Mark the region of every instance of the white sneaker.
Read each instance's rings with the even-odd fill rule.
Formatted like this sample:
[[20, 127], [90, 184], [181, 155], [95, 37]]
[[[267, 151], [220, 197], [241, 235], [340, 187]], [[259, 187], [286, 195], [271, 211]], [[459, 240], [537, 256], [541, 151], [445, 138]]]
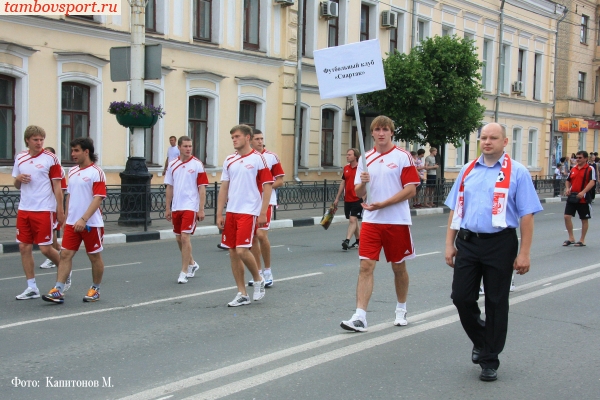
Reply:
[[274, 286], [273, 285], [273, 275], [270, 269], [269, 271], [265, 271], [264, 274], [265, 286], [266, 288]]
[[43, 269], [56, 268], [56, 266], [50, 259], [46, 259], [39, 267]]
[[515, 288], [514, 279], [514, 274], [511, 280], [510, 291], [510, 292], [514, 292]]
[[253, 300], [253, 301], [257, 301], [261, 299], [265, 296], [265, 279], [263, 278], [259, 283], [258, 281], [254, 287]]
[[193, 278], [196, 272], [199, 268], [199, 265], [195, 261], [194, 264], [188, 266], [187, 278]]
[[479, 295], [481, 296], [485, 294], [484, 290], [484, 286], [482, 285], [480, 286]]
[[358, 314], [354, 314], [349, 321], [342, 321], [340, 325], [343, 329], [355, 332], [366, 332], [367, 330], [367, 324], [366, 319], [361, 319]]
[[188, 282], [187, 276], [186, 273], [182, 272], [181, 271], [178, 279], [178, 283], [180, 284], [184, 284]]
[[405, 326], [407, 325], [407, 321], [406, 317], [407, 313], [406, 309], [400, 308], [396, 308], [395, 312], [396, 316], [394, 323], [395, 326]]
[[[254, 281], [253, 279], [248, 281], [248, 286], [252, 286], [254, 285]], [[261, 279], [264, 279], [263, 270], [261, 270], [260, 269], [259, 274], [261, 277]]]
[[39, 288], [38, 290], [36, 287], [36, 289], [29, 287], [26, 290], [19, 295], [15, 296], [17, 300], [23, 300], [40, 298]]
[[67, 278], [65, 283], [64, 286], [62, 293], [64, 294], [67, 290], [69, 290], [72, 284], [71, 278], [72, 274], [72, 271]]
[[235, 298], [230, 302], [228, 304], [229, 307], [234, 307], [246, 305], [250, 304], [250, 297], [246, 295], [247, 296], [242, 295], [241, 292], [238, 292]]

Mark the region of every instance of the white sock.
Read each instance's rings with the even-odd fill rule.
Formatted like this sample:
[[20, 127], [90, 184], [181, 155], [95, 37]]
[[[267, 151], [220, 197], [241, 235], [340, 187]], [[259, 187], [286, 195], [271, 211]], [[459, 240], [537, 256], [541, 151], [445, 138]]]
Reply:
[[405, 310], [407, 309], [406, 307], [406, 303], [402, 303], [398, 302], [397, 304], [397, 308], [401, 308]]
[[187, 276], [186, 273], [182, 272], [180, 272], [180, 278], [186, 277]]
[[28, 287], [32, 288], [33, 289], [38, 289], [37, 287], [35, 278], [31, 278], [33, 279], [27, 279], [27, 283]]
[[366, 320], [366, 311], [362, 309], [358, 308], [356, 309], [356, 313], [361, 319]]
[[271, 271], [271, 268], [265, 268], [264, 270], [263, 268], [263, 273], [266, 273]]

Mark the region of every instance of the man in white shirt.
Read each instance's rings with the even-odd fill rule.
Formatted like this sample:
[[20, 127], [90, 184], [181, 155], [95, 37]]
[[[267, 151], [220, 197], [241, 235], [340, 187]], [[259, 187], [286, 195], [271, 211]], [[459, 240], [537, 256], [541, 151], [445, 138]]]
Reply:
[[[273, 286], [273, 275], [271, 269], [271, 248], [268, 236], [273, 210], [277, 205], [277, 195], [275, 189], [283, 185], [283, 180], [284, 172], [279, 159], [276, 154], [265, 149], [264, 142], [264, 135], [260, 130], [254, 129], [252, 142], [251, 143], [252, 148], [262, 155], [267, 162], [267, 165], [275, 181], [272, 186], [271, 196], [267, 213], [267, 223], [257, 229], [253, 241], [251, 251], [256, 261], [259, 274], [265, 278], [265, 287], [269, 287]], [[264, 262], [264, 270], [261, 270], [261, 254]], [[255, 280], [251, 280], [247, 285], [253, 286]]]
[[[257, 301], [263, 298], [265, 294], [265, 279], [260, 276], [255, 259], [250, 250], [254, 237], [257, 225], [262, 228], [267, 222], [267, 215], [272, 189], [273, 177], [263, 156], [251, 147], [253, 132], [252, 128], [246, 125], [236, 125], [230, 131], [233, 146], [236, 152], [226, 158], [223, 165], [222, 182], [218, 197], [217, 208], [217, 225], [222, 231], [222, 246], [229, 249], [232, 271], [238, 290], [236, 297], [227, 306], [234, 307], [250, 304], [250, 298], [247, 293], [244, 278], [244, 264], [250, 272], [254, 281], [253, 301]], [[222, 218], [226, 202], [227, 210], [226, 217]]]
[[64, 295], [65, 283], [71, 272], [72, 266], [72, 260], [83, 241], [89, 259], [91, 263], [92, 277], [92, 284], [83, 299], [84, 302], [97, 302], [100, 298], [100, 287], [104, 270], [104, 264], [101, 254], [103, 247], [104, 223], [100, 209], [103, 200], [106, 196], [106, 180], [104, 172], [95, 164], [97, 156], [94, 152], [94, 145], [93, 140], [87, 137], [79, 137], [70, 142], [71, 156], [76, 165], [69, 170], [67, 192], [67, 216], [57, 274], [57, 280], [53, 289], [47, 294], [42, 296], [42, 300], [59, 304], [64, 303]]
[[24, 141], [29, 149], [20, 153], [16, 156], [12, 173], [15, 188], [20, 189], [21, 193], [17, 218], [16, 240], [19, 244], [22, 263], [27, 282], [27, 289], [15, 298], [19, 300], [40, 298], [39, 290], [36, 283], [34, 269], [33, 244], [37, 244], [43, 254], [58, 266], [59, 260], [59, 253], [52, 247], [53, 227], [56, 221], [60, 224], [64, 223], [63, 193], [61, 187], [62, 169], [58, 158], [49, 151], [44, 150], [44, 142], [46, 135], [44, 128], [32, 125], [27, 127], [24, 133]]
[[362, 205], [364, 209], [359, 251], [360, 269], [357, 287], [357, 310], [350, 320], [341, 322], [340, 326], [344, 329], [355, 332], [363, 332], [367, 330], [366, 311], [373, 289], [373, 273], [382, 248], [388, 262], [392, 264], [397, 301], [395, 326], [407, 326], [406, 313], [406, 304], [409, 282], [405, 261], [416, 257], [410, 232], [411, 218], [408, 200], [416, 195], [416, 188], [421, 182], [412, 157], [406, 150], [396, 147], [392, 141], [394, 126], [393, 120], [385, 116], [378, 116], [371, 122], [371, 132], [376, 147], [365, 154], [368, 172], [364, 171], [362, 162], [358, 164], [358, 169], [355, 179], [355, 189], [357, 196], [364, 197], [367, 193], [366, 186], [369, 182], [370, 192], [367, 199]]
[[197, 221], [202, 221], [205, 217], [206, 186], [209, 184], [203, 163], [192, 155], [193, 147], [192, 139], [186, 136], [182, 136], [178, 140], [180, 155], [169, 164], [165, 177], [166, 191], [166, 211], [165, 216], [168, 221], [172, 221], [175, 235], [182, 257], [182, 266], [177, 283], [183, 284], [187, 283], [189, 278], [193, 277], [199, 268], [198, 264], [194, 261], [192, 253], [191, 236], [195, 230]]
[[180, 151], [177, 145], [177, 138], [174, 136], [170, 136], [169, 141], [170, 142], [170, 146], [167, 151], [167, 157], [165, 163], [165, 165], [163, 171], [163, 178], [165, 175], [169, 164], [180, 155]]

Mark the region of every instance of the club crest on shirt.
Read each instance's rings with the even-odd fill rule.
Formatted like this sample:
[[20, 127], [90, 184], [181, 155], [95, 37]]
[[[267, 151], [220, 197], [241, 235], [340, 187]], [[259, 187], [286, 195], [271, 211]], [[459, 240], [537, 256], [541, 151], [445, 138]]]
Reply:
[[36, 164], [35, 167], [39, 169], [43, 169], [44, 167], [44, 166], [40, 164]]
[[391, 169], [394, 169], [399, 167], [394, 163], [393, 162], [388, 164], [387, 163], [387, 167]]
[[246, 164], [245, 167], [248, 169], [253, 169], [254, 167], [254, 166], [250, 164]]
[[190, 169], [189, 168], [188, 173], [194, 173], [194, 169]]
[[85, 182], [90, 182], [91, 180], [89, 177], [85, 176], [83, 178], [82, 176], [82, 180]]

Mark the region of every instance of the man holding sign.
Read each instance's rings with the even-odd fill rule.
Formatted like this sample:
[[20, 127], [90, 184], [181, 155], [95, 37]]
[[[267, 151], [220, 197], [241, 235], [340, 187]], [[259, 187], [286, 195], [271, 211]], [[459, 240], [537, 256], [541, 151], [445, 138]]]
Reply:
[[416, 257], [410, 231], [411, 219], [408, 200], [416, 195], [416, 188], [421, 182], [410, 153], [395, 146], [392, 141], [393, 133], [395, 128], [392, 120], [385, 116], [378, 116], [371, 124], [371, 133], [376, 147], [365, 154], [368, 172], [364, 170], [363, 164], [359, 163], [355, 181], [355, 189], [357, 196], [364, 197], [366, 193], [366, 184], [370, 181], [370, 192], [366, 202], [362, 204], [364, 211], [359, 251], [360, 269], [357, 287], [357, 310], [350, 320], [342, 321], [340, 326], [344, 329], [356, 332], [363, 332], [367, 330], [366, 311], [373, 288], [373, 272], [382, 248], [388, 262], [392, 263], [397, 301], [395, 326], [407, 326], [406, 313], [406, 303], [409, 281], [405, 261]]

